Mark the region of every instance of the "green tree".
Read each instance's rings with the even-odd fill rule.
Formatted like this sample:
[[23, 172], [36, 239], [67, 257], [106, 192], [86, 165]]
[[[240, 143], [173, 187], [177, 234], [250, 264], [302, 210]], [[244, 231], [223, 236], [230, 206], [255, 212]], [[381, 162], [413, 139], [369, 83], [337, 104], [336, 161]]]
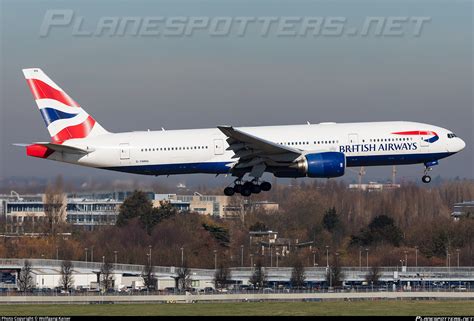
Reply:
[[259, 221], [257, 221], [257, 222], [250, 226], [249, 229], [251, 231], [268, 231], [269, 229], [263, 222]]
[[138, 217], [138, 218], [147, 217], [151, 215], [153, 211], [153, 205], [144, 192], [135, 190], [131, 195], [126, 198], [120, 207], [119, 212], [117, 219], [117, 226], [122, 226], [126, 225], [129, 220]]
[[156, 208], [153, 207], [153, 203], [149, 200], [146, 194], [142, 191], [134, 191], [130, 196], [126, 198], [122, 205], [120, 206], [119, 213], [117, 220], [117, 225], [120, 227], [127, 225], [128, 221], [134, 218], [138, 218], [145, 229], [148, 235], [151, 235], [152, 228], [161, 221], [174, 215], [176, 211], [169, 202], [161, 202], [160, 207]]
[[352, 237], [351, 244], [356, 245], [361, 245], [366, 246], [381, 243], [388, 243], [397, 247], [399, 246], [402, 240], [402, 233], [399, 227], [396, 226], [393, 219], [385, 215], [381, 215], [374, 218], [366, 228], [362, 229], [358, 235]]
[[340, 224], [340, 221], [335, 208], [334, 206], [326, 211], [323, 217], [323, 225], [326, 230], [330, 232], [334, 231]]
[[204, 229], [210, 233], [219, 243], [221, 246], [228, 247], [230, 243], [230, 237], [229, 230], [221, 226], [214, 224], [209, 224], [203, 223], [202, 225]]

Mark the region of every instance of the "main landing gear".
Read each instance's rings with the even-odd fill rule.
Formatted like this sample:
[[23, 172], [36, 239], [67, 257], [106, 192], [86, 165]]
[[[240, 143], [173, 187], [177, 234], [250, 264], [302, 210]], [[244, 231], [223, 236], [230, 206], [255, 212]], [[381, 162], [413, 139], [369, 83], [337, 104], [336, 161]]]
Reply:
[[240, 178], [236, 180], [235, 179], [233, 187], [229, 186], [224, 189], [224, 194], [227, 196], [231, 196], [235, 194], [235, 193], [239, 193], [243, 196], [247, 197], [253, 194], [257, 194], [263, 191], [270, 191], [272, 186], [269, 182], [264, 181], [260, 183], [257, 179], [251, 180], [253, 181], [248, 181], [242, 182], [241, 178]]
[[422, 177], [422, 182], [425, 183], [430, 183], [431, 181], [431, 176], [428, 175], [429, 172], [432, 171], [432, 167], [430, 166], [438, 165], [438, 161], [432, 161], [424, 164], [425, 166], [424, 174]]

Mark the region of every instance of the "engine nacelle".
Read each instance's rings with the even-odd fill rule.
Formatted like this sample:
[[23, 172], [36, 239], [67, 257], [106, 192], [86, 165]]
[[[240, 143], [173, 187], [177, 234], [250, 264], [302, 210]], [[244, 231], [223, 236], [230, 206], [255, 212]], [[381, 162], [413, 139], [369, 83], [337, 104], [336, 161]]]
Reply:
[[296, 165], [299, 171], [303, 173], [308, 177], [318, 178], [322, 178], [339, 177], [344, 175], [345, 171], [346, 163], [346, 159], [344, 153], [338, 152], [319, 152], [321, 153], [306, 154], [304, 158], [297, 162]]

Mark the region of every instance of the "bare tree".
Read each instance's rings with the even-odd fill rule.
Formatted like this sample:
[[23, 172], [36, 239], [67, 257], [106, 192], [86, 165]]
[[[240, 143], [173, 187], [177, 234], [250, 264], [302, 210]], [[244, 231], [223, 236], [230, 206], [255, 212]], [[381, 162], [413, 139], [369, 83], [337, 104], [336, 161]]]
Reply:
[[72, 288], [74, 283], [73, 270], [73, 265], [71, 261], [69, 260], [64, 260], [63, 262], [62, 260], [61, 271], [60, 285], [64, 290], [68, 291]]
[[24, 260], [24, 265], [21, 270], [18, 277], [18, 285], [19, 289], [21, 292], [25, 292], [30, 290], [34, 287], [32, 273], [32, 269], [31, 264], [28, 260]]
[[365, 277], [366, 280], [369, 284], [376, 285], [380, 282], [379, 281], [381, 275], [380, 268], [377, 266], [372, 266], [369, 271]]
[[292, 287], [297, 288], [301, 288], [304, 286], [306, 277], [304, 267], [301, 261], [302, 260], [297, 259], [294, 263], [292, 272], [290, 280]]
[[267, 281], [267, 277], [262, 265], [262, 261], [258, 261], [256, 264], [254, 271], [249, 281], [256, 289], [262, 288], [266, 285]]
[[177, 284], [179, 289], [184, 290], [190, 287], [191, 285], [191, 272], [189, 268], [188, 267], [186, 262], [184, 262], [183, 266], [177, 269]]
[[344, 278], [344, 275], [339, 265], [335, 265], [331, 267], [330, 266], [326, 275], [326, 281], [330, 287], [338, 286], [341, 286]]
[[58, 226], [65, 221], [66, 217], [66, 207], [67, 205], [66, 196], [63, 192], [63, 184], [62, 177], [58, 176], [53, 186], [49, 185], [43, 199], [44, 207], [44, 211], [46, 216], [47, 224], [47, 232], [54, 236], [57, 232]]
[[214, 279], [215, 288], [218, 289], [222, 289], [226, 287], [230, 282], [231, 274], [230, 270], [225, 266], [222, 263], [215, 272]]
[[147, 264], [145, 265], [143, 270], [141, 276], [144, 282], [144, 284], [147, 288], [149, 290], [155, 290], [157, 285], [157, 279], [154, 273], [154, 267], [147, 260]]
[[113, 288], [114, 284], [113, 269], [113, 264], [107, 261], [102, 264], [100, 272], [101, 284], [102, 288], [106, 291]]

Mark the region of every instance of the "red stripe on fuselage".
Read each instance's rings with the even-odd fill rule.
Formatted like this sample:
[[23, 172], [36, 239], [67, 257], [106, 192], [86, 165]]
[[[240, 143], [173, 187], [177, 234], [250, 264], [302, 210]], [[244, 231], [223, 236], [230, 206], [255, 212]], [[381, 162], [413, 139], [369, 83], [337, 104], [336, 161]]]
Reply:
[[60, 91], [54, 88], [42, 81], [37, 79], [27, 79], [27, 82], [33, 95], [35, 100], [40, 99], [53, 99], [59, 101], [64, 104], [73, 107], [80, 107], [78, 103], [77, 103], [63, 91]]
[[435, 132], [431, 131], [406, 131], [402, 132], [395, 132], [391, 134], [404, 135], [437, 135]]
[[70, 126], [63, 129], [59, 133], [52, 137], [52, 141], [60, 143], [69, 139], [78, 138], [83, 138], [87, 137], [90, 132], [95, 124], [95, 120], [89, 115], [88, 118], [82, 123], [74, 126]]

